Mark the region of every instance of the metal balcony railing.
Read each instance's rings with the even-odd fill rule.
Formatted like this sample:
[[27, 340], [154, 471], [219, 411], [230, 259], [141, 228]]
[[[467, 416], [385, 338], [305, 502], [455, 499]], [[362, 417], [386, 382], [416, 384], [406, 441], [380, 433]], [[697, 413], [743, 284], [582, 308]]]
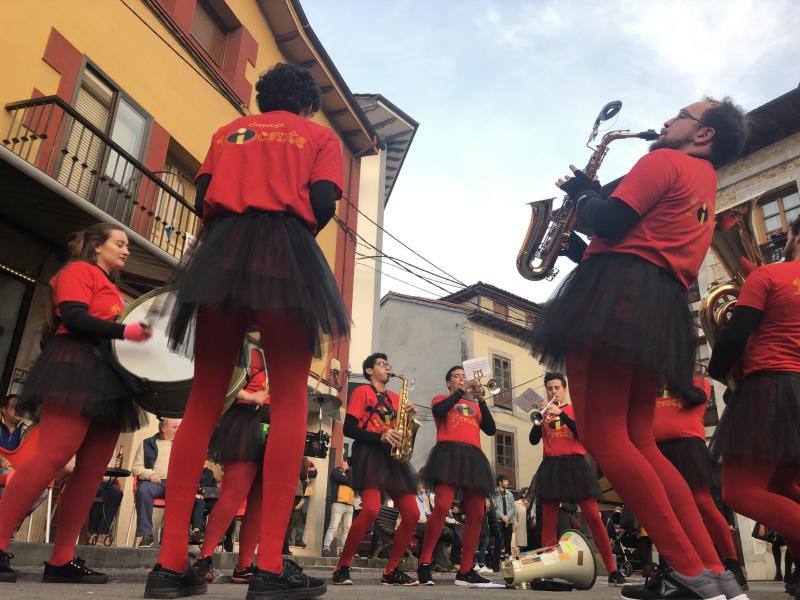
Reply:
[[194, 208], [179, 194], [74, 108], [56, 95], [9, 103], [5, 107], [12, 117], [8, 132], [0, 142], [4, 147], [135, 232], [170, 255], [180, 260], [188, 242], [196, 232], [200, 220]]

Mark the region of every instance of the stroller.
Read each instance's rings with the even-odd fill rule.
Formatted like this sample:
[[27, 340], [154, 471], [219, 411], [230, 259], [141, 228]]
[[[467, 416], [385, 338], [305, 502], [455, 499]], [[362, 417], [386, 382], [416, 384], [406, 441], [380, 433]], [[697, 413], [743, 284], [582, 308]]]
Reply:
[[646, 579], [652, 576], [654, 571], [654, 566], [652, 562], [652, 543], [633, 514], [625, 507], [620, 507], [613, 512], [607, 522], [607, 531], [611, 544], [611, 549], [617, 560], [617, 568], [625, 577], [629, 577], [636, 571], [640, 571]]

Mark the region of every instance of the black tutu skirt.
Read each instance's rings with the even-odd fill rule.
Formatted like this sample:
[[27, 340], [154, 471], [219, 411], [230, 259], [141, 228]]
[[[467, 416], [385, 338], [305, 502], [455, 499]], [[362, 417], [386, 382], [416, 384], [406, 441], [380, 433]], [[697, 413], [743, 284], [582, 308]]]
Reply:
[[175, 301], [168, 331], [172, 349], [182, 348], [190, 356], [194, 347], [194, 318], [200, 305], [226, 312], [252, 311], [285, 314], [294, 317], [311, 332], [309, 343], [316, 356], [320, 355], [321, 335], [339, 337], [349, 334], [350, 316], [328, 263], [312, 234], [301, 222], [282, 213], [253, 211], [242, 214], [226, 213], [209, 219], [204, 225], [185, 263], [171, 283], [176, 290]]
[[107, 425], [128, 432], [137, 430], [147, 422], [145, 414], [134, 401], [137, 395], [144, 391], [143, 382], [124, 371], [113, 358], [109, 340], [89, 338], [70, 334], [54, 336], [46, 345], [27, 376], [16, 408], [17, 412], [28, 419], [39, 420], [43, 405], [79, 410], [81, 415], [97, 424]]
[[715, 465], [710, 452], [704, 441], [696, 437], [684, 437], [675, 439], [658, 442], [658, 447], [662, 454], [671, 462], [684, 478], [691, 489], [696, 490], [706, 488], [718, 489], [720, 482]]
[[749, 375], [740, 383], [723, 412], [711, 445], [712, 453], [716, 459], [741, 458], [787, 464], [800, 465], [800, 372], [765, 372]]
[[450, 485], [458, 489], [476, 489], [481, 491], [488, 497], [493, 493], [495, 485], [493, 471], [485, 455], [480, 449], [468, 444], [453, 442], [437, 442], [430, 453], [426, 464], [421, 473], [421, 477], [428, 489], [433, 491], [437, 484], [442, 483]]
[[384, 444], [363, 444], [355, 441], [350, 462], [350, 472], [352, 487], [358, 491], [369, 488], [381, 490], [392, 493], [416, 493], [418, 479], [417, 475], [409, 463], [402, 463], [393, 459]]
[[558, 456], [545, 457], [542, 462], [530, 485], [531, 495], [538, 500], [576, 503], [591, 497], [601, 500], [602, 494], [597, 479], [585, 457], [578, 454], [570, 454]]
[[528, 337], [532, 352], [548, 369], [564, 371], [566, 354], [571, 351], [589, 350], [644, 371], [662, 382], [666, 382], [672, 392], [693, 404], [705, 400], [692, 385], [693, 367], [697, 344], [697, 333], [689, 308], [686, 288], [665, 270], [636, 255], [619, 253], [607, 253], [593, 256], [579, 265], [569, 274], [547, 302]]
[[235, 403], [225, 412], [215, 429], [209, 444], [208, 453], [208, 458], [216, 463], [224, 465], [229, 463], [246, 461], [261, 464], [263, 460], [265, 445], [265, 440], [262, 430], [262, 423], [269, 423], [269, 406], [258, 407], [252, 404], [240, 403]]

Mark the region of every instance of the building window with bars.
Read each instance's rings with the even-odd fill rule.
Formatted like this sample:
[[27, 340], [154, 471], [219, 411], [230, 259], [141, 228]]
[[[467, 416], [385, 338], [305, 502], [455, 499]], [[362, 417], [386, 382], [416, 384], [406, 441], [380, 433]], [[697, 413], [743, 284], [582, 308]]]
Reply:
[[206, 0], [201, 0], [197, 3], [193, 18], [191, 31], [192, 35], [217, 66], [221, 68], [223, 64], [227, 39], [227, 29], [219, 17], [215, 14]]
[[497, 430], [495, 437], [495, 471], [497, 476], [503, 476], [508, 477], [511, 488], [516, 489], [514, 442], [514, 433], [505, 431]]
[[800, 214], [800, 196], [796, 184], [771, 195], [760, 202], [760, 207], [762, 215], [761, 228], [765, 238], [777, 232], [785, 231], [790, 225]]
[[494, 397], [494, 406], [510, 410], [512, 409], [512, 395], [511, 360], [497, 355], [492, 355], [493, 369], [493, 377], [500, 382], [502, 391]]

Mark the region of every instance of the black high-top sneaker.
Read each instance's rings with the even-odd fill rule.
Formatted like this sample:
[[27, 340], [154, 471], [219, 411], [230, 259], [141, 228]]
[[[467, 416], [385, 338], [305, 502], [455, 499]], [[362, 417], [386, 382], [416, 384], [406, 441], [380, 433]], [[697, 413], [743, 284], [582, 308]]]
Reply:
[[426, 585], [431, 586], [436, 585], [432, 578], [431, 567], [429, 563], [420, 563], [417, 570], [418, 580], [420, 585]]
[[623, 574], [617, 569], [608, 575], [608, 585], [623, 585], [627, 583], [627, 581]]
[[5, 582], [12, 583], [17, 581], [18, 575], [17, 571], [12, 568], [10, 564], [11, 559], [15, 556], [11, 553], [0, 550], [0, 582]]
[[460, 571], [456, 576], [454, 582], [456, 586], [471, 587], [478, 587], [478, 588], [486, 586], [487, 584], [491, 584], [490, 580], [483, 577], [476, 572], [474, 568], [463, 574]]
[[326, 594], [327, 586], [323, 580], [306, 575], [300, 566], [288, 559], [283, 559], [283, 571], [279, 574], [256, 568], [255, 572], [250, 579], [246, 600], [266, 600], [270, 599], [291, 600], [307, 600]]
[[213, 567], [213, 560], [211, 556], [207, 557], [199, 558], [195, 561], [194, 567], [200, 577], [208, 583], [214, 582], [215, 574]]
[[184, 597], [203, 594], [207, 592], [207, 584], [196, 568], [189, 566], [184, 572], [176, 572], [156, 564], [148, 576], [144, 596], [146, 598], [167, 599]]
[[91, 584], [105, 584], [109, 580], [108, 575], [96, 571], [85, 566], [85, 561], [76, 556], [72, 561], [60, 566], [56, 566], [46, 562], [44, 563], [45, 567], [42, 578], [42, 581], [46, 583], [68, 583]]
[[234, 568], [231, 579], [233, 583], [243, 584], [245, 583], [249, 583], [250, 579], [255, 572], [255, 567], [251, 565], [242, 569]]
[[416, 586], [420, 584], [417, 580], [403, 572], [399, 568], [395, 568], [394, 570], [388, 573], [384, 573], [381, 579], [381, 584], [387, 585]]
[[342, 565], [334, 570], [332, 574], [331, 581], [334, 585], [352, 585], [353, 583], [350, 573], [350, 567], [347, 565]]

